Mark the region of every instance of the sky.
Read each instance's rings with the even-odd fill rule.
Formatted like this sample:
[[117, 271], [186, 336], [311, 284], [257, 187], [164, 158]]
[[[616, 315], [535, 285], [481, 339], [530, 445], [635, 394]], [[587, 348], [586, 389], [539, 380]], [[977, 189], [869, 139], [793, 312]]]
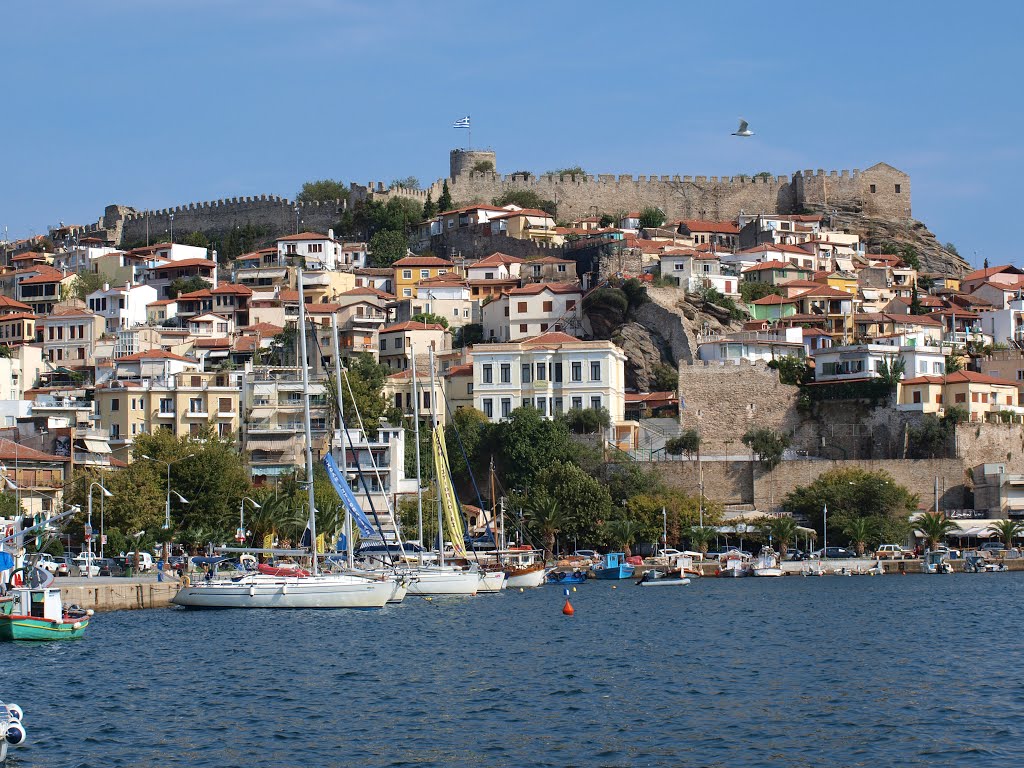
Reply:
[[[581, 166], [591, 173], [722, 175], [865, 168], [883, 160], [911, 174], [913, 214], [972, 263], [1021, 263], [1013, 246], [1018, 185], [1024, 184], [1024, 152], [1017, 130], [1021, 122], [1019, 35], [1024, 4], [901, 3], [671, 2], [407, 2], [400, 0], [47, 0], [11, 0], [0, 7], [7, 51], [0, 81], [6, 109], [0, 129], [0, 225], [11, 239], [45, 232], [51, 224], [95, 222], [111, 202], [149, 209], [243, 195], [273, 194], [292, 197], [306, 180], [332, 178], [363, 183], [415, 176], [426, 184], [447, 175], [449, 149], [466, 144], [466, 131], [452, 128], [453, 120], [471, 115], [473, 145], [495, 149], [499, 172]], [[748, 140], [731, 137], [741, 115], [757, 134]]]

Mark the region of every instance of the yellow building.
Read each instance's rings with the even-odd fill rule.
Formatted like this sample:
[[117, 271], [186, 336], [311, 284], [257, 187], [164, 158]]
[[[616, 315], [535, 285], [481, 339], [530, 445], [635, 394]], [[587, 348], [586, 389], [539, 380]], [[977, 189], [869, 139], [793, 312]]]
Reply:
[[209, 424], [221, 438], [236, 438], [239, 430], [239, 397], [241, 386], [239, 375], [220, 372], [203, 372], [196, 369], [183, 371], [168, 376], [145, 379], [115, 380], [97, 386], [95, 393], [96, 406], [102, 426], [109, 430], [111, 446], [130, 445], [138, 434], [151, 433], [162, 428], [168, 429], [175, 435], [197, 435]]
[[455, 271], [455, 266], [452, 262], [433, 256], [423, 256], [413, 255], [397, 260], [393, 265], [395, 294], [399, 299], [415, 297], [418, 283], [422, 280], [438, 277]]
[[317, 304], [333, 302], [340, 295], [355, 288], [355, 276], [352, 272], [325, 271], [312, 271], [303, 273], [303, 280], [305, 295], [306, 304]]
[[899, 409], [934, 414], [940, 416], [945, 415], [950, 407], [960, 408], [967, 412], [969, 421], [976, 422], [998, 417], [997, 414], [1005, 413], [1014, 420], [1020, 420], [1024, 410], [1019, 404], [1019, 394], [1016, 382], [969, 371], [959, 371], [945, 376], [924, 376], [903, 380], [899, 389]]

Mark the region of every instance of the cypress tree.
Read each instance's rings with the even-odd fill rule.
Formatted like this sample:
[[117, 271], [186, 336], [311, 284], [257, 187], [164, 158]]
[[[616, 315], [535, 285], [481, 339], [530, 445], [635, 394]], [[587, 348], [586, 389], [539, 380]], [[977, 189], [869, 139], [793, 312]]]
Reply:
[[444, 180], [442, 192], [438, 202], [438, 207], [441, 212], [451, 210], [453, 203], [450, 193], [447, 180]]

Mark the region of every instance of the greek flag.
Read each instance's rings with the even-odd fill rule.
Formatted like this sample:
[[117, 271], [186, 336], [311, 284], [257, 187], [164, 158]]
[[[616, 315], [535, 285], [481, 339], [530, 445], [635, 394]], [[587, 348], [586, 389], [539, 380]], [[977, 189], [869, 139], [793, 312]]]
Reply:
[[329, 478], [344, 505], [349, 512], [361, 536], [365, 538], [380, 538], [373, 526], [359, 505], [347, 481], [330, 453], [326, 453], [323, 460]]
[[453, 128], [465, 128], [469, 129], [471, 127], [470, 122], [470, 118], [471, 117], [467, 116], [455, 121], [453, 124]]

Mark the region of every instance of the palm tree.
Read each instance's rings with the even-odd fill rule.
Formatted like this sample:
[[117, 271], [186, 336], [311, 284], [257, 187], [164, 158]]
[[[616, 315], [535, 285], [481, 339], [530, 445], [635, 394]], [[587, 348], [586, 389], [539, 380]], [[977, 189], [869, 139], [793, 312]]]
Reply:
[[929, 512], [921, 515], [914, 521], [914, 525], [924, 534], [928, 548], [933, 549], [938, 546], [939, 542], [950, 532], [958, 528], [955, 522], [946, 517], [943, 512]]
[[764, 535], [770, 536], [773, 542], [778, 547], [780, 558], [785, 559], [789, 545], [796, 537], [798, 525], [792, 517], [786, 516], [769, 518], [761, 523], [760, 527]]
[[717, 532], [715, 528], [708, 526], [692, 526], [688, 533], [688, 538], [691, 546], [697, 549], [702, 554], [706, 554], [709, 548], [711, 541], [716, 538]]
[[556, 500], [548, 496], [544, 495], [535, 497], [531, 500], [527, 508], [531, 528], [544, 540], [545, 554], [546, 559], [553, 557], [556, 537], [564, 525], [564, 517]]
[[630, 558], [631, 554], [630, 545], [635, 541], [640, 532], [640, 525], [635, 521], [624, 518], [607, 521], [605, 525], [606, 532], [610, 539], [616, 544], [621, 545], [626, 556]]
[[998, 536], [1008, 549], [1012, 547], [1012, 541], [1015, 536], [1021, 535], [1024, 530], [1021, 521], [1007, 519], [993, 522], [988, 529], [989, 532]]
[[843, 528], [843, 533], [850, 538], [850, 543], [854, 545], [858, 556], [863, 556], [866, 548], [867, 542], [875, 536], [877, 531], [876, 521], [869, 517], [857, 517], [850, 520]]

